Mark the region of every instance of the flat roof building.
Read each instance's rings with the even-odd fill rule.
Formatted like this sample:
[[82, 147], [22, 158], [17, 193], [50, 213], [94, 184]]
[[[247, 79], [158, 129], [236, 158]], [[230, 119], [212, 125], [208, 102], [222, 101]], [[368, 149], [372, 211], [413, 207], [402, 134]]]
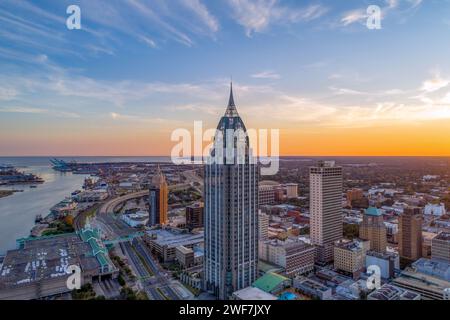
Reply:
[[406, 290], [402, 288], [389, 284], [384, 284], [380, 289], [376, 290], [368, 295], [367, 300], [420, 300], [421, 298], [420, 294]]
[[204, 241], [204, 236], [203, 232], [193, 233], [182, 232], [180, 231], [168, 229], [159, 229], [147, 231], [144, 237], [145, 243], [149, 246], [150, 250], [158, 256], [163, 262], [167, 262], [174, 261], [176, 257], [176, 248], [180, 246], [184, 246], [186, 248], [193, 248], [194, 246], [203, 245]]
[[352, 275], [353, 276], [358, 276], [360, 272], [361, 272], [365, 265], [365, 257], [370, 245], [370, 242], [365, 240], [355, 240], [351, 241], [347, 240], [343, 240], [336, 243], [334, 249], [334, 265], [335, 269], [339, 270]]
[[25, 300], [45, 298], [71, 292], [66, 283], [70, 275], [69, 266], [75, 265], [81, 268], [81, 285], [94, 282], [93, 280], [117, 275], [117, 270], [109, 258], [107, 252], [100, 239], [98, 231], [90, 229], [86, 229], [77, 234], [67, 234], [47, 237], [22, 239], [18, 249], [8, 251], [4, 259], [2, 268], [0, 270], [0, 300]]
[[277, 300], [277, 297], [258, 288], [254, 287], [246, 287], [246, 288], [233, 292], [232, 299], [235, 300]]
[[446, 232], [442, 232], [437, 236], [432, 239], [431, 251], [431, 255], [433, 260], [441, 260], [450, 263], [450, 233]]
[[315, 248], [312, 246], [301, 241], [288, 239], [287, 241], [275, 240], [260, 241], [259, 246], [259, 256], [261, 260], [269, 262], [284, 268], [286, 275], [291, 278], [295, 276], [307, 273], [313, 270], [314, 268]]

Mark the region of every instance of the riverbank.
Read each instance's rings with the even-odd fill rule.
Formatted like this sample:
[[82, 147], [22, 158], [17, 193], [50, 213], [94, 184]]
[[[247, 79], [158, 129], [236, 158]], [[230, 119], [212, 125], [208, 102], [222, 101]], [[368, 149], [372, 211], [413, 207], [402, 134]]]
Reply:
[[0, 198], [2, 198], [10, 196], [14, 194], [14, 191], [12, 190], [0, 190]]

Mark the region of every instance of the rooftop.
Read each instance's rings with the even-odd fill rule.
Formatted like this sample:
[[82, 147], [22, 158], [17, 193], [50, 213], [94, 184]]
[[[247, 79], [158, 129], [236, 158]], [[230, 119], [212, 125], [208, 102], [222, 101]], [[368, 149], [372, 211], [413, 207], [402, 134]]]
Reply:
[[248, 287], [235, 292], [234, 291], [234, 296], [241, 300], [277, 300], [277, 297], [262, 290], [258, 288], [252, 287]]
[[369, 207], [369, 208], [365, 210], [365, 214], [371, 216], [380, 216], [382, 215], [382, 211], [374, 207]]
[[436, 236], [435, 239], [438, 240], [450, 241], [450, 233], [446, 232], [442, 232]]
[[258, 288], [266, 292], [271, 292], [277, 288], [278, 286], [284, 282], [289, 279], [278, 274], [274, 273], [266, 273], [265, 275], [257, 279], [253, 284], [253, 286]]
[[151, 230], [146, 233], [151, 237], [156, 237], [155, 241], [158, 245], [163, 246], [174, 247], [198, 244], [204, 241], [204, 236], [203, 232], [195, 233], [187, 233], [177, 232], [165, 229], [158, 229], [156, 230]]
[[19, 249], [8, 251], [4, 260], [3, 266], [0, 270], [0, 289], [50, 279], [61, 277], [67, 277], [69, 273], [68, 268], [69, 265], [79, 265], [83, 272], [88, 272], [99, 273], [103, 266], [108, 266], [109, 261], [103, 247], [94, 240], [94, 236], [84, 233], [84, 236], [73, 234], [69, 234], [33, 240], [24, 239]]

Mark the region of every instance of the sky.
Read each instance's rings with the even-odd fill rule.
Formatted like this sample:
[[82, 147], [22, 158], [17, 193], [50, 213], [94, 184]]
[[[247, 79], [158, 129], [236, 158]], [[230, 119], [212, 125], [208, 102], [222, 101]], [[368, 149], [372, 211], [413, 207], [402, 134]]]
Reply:
[[[324, 0], [320, 1], [278, 0], [123, 0], [43, 1], [1, 0], [0, 8], [0, 156], [47, 155], [57, 156], [100, 155], [126, 156], [169, 155], [176, 142], [170, 140], [172, 132], [179, 128], [193, 129], [194, 121], [203, 121], [204, 129], [215, 128], [227, 105], [230, 81], [232, 77], [237, 109], [248, 128], [280, 130], [280, 155], [450, 156], [450, 0]], [[66, 27], [67, 7], [74, 4], [81, 9], [81, 30], [70, 30]], [[368, 5], [378, 5], [381, 10], [381, 29], [366, 28]]]

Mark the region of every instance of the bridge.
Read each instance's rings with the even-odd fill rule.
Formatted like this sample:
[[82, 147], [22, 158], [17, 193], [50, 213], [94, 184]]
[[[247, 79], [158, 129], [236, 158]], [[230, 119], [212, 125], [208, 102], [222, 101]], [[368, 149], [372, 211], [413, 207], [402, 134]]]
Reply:
[[145, 232], [141, 231], [139, 231], [131, 234], [113, 239], [103, 240], [103, 244], [111, 246], [120, 243], [132, 241], [133, 239], [144, 236]]

